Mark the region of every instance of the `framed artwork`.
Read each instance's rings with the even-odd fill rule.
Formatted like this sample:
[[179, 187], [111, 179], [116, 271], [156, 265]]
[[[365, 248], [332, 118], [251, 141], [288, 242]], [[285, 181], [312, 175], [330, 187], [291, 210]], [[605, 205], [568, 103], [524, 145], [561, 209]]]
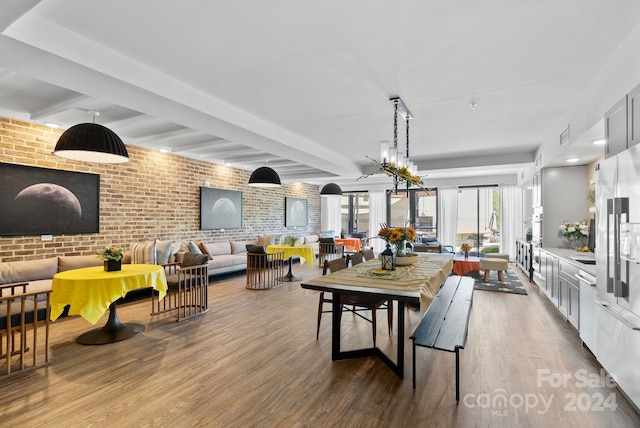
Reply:
[[242, 192], [204, 187], [200, 187], [200, 230], [228, 229], [233, 229], [242, 228]]
[[100, 176], [96, 174], [83, 173], [3, 163], [0, 163], [0, 219], [0, 236], [64, 234], [99, 233], [99, 202]]
[[296, 198], [290, 197], [285, 197], [285, 227], [298, 226], [307, 226], [308, 206], [307, 199]]

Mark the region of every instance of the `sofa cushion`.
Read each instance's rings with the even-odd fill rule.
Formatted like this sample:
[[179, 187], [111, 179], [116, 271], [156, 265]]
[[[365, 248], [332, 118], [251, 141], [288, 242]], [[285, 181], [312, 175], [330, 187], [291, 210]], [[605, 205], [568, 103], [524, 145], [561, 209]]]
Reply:
[[205, 254], [197, 254], [192, 252], [188, 252], [184, 254], [181, 266], [184, 267], [196, 266], [205, 264], [209, 262], [209, 255]]
[[274, 240], [272, 235], [260, 235], [262, 236], [258, 236], [257, 243], [257, 245], [263, 246], [265, 247], [274, 244]]
[[231, 250], [231, 254], [241, 254], [246, 253], [246, 245], [249, 244], [257, 244], [257, 240], [249, 240], [247, 241], [232, 241], [230, 242]]
[[131, 245], [131, 264], [156, 264], [156, 241], [144, 243], [135, 243]]
[[58, 271], [58, 256], [44, 259], [24, 261], [4, 262], [0, 264], [0, 284], [6, 284], [52, 278]]
[[58, 272], [60, 272], [94, 266], [99, 266], [103, 265], [104, 261], [97, 256], [93, 255], [85, 255], [81, 256], [58, 256]]
[[266, 254], [266, 251], [263, 245], [246, 244], [246, 249], [248, 253], [257, 254]]
[[230, 267], [238, 265], [246, 266], [246, 256], [230, 255], [221, 255], [212, 258], [208, 264], [209, 270], [210, 275], [212, 270]]
[[[178, 252], [180, 251], [182, 245], [182, 241], [174, 241], [174, 242], [171, 247], [169, 256], [168, 263], [172, 263], [176, 262]], [[123, 259], [123, 263], [125, 263], [124, 258]]]
[[306, 245], [312, 244], [317, 242], [319, 241], [319, 237], [317, 234], [314, 234], [310, 235], [305, 235], [303, 238], [302, 243]]
[[39, 280], [35, 280], [28, 283], [27, 290], [28, 293], [40, 293], [46, 291], [51, 290], [52, 286], [52, 279], [43, 279]]
[[217, 242], [213, 243], [206, 243], [204, 244], [206, 248], [209, 255], [211, 256], [230, 255], [231, 253], [231, 247], [229, 242]]
[[156, 264], [164, 264], [169, 263], [169, 260], [171, 253], [174, 241], [168, 240], [156, 240]]
[[188, 251], [193, 252], [197, 254], [202, 254], [202, 251], [196, 242], [192, 241], [189, 241], [187, 247], [188, 247]]

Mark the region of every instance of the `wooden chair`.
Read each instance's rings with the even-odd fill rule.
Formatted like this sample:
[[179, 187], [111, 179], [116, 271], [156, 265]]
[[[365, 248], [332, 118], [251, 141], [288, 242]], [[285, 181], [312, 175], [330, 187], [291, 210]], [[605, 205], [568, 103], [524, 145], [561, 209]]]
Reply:
[[362, 249], [360, 252], [363, 256], [365, 260], [369, 260], [375, 258], [375, 256], [373, 248], [372, 247], [370, 248]]
[[[376, 310], [387, 308], [388, 317], [389, 334], [391, 334], [392, 327], [393, 307], [390, 303], [383, 299], [373, 298], [357, 295], [352, 295], [342, 294], [341, 299], [342, 307], [340, 317], [343, 311], [348, 311], [372, 323], [373, 344], [376, 345]], [[331, 261], [325, 261], [323, 269], [323, 276], [330, 272], [335, 272], [347, 268], [347, 258], [342, 258]], [[322, 313], [331, 312], [323, 309], [324, 302], [332, 304], [333, 301], [331, 293], [325, 292], [320, 292], [317, 327], [317, 334], [316, 339], [318, 339]], [[370, 319], [359, 313], [359, 311], [370, 310], [372, 315]], [[353, 308], [347, 308], [348, 304]]]
[[[0, 375], [8, 376], [14, 373], [41, 367], [49, 364], [49, 340], [50, 298], [51, 290], [32, 292], [27, 292], [28, 283], [17, 283], [0, 286], [0, 360], [4, 359], [4, 368], [0, 370]], [[31, 358], [26, 358], [26, 352], [31, 351]]]
[[261, 251], [257, 248], [252, 248], [257, 246], [248, 246], [247, 260], [246, 289], [268, 289], [280, 285], [284, 283], [284, 264], [285, 266], [284, 252], [278, 252], [267, 254], [263, 246], [259, 246]]
[[347, 256], [347, 265], [354, 266], [363, 262], [364, 258], [362, 254], [360, 253], [352, 253], [348, 255]]
[[414, 244], [414, 252], [438, 253], [442, 253], [442, 245], [432, 245], [418, 244]]
[[319, 248], [318, 259], [319, 267], [324, 267], [325, 260], [332, 260], [342, 258], [344, 255], [344, 248], [343, 244], [339, 243], [335, 243], [334, 238], [320, 238], [319, 244]]
[[208, 255], [189, 253], [185, 253], [183, 262], [164, 264], [168, 286], [167, 295], [162, 301], [158, 301], [157, 292], [152, 292], [152, 316], [170, 312], [176, 312], [178, 322], [197, 316], [205, 314], [209, 310], [208, 305]]

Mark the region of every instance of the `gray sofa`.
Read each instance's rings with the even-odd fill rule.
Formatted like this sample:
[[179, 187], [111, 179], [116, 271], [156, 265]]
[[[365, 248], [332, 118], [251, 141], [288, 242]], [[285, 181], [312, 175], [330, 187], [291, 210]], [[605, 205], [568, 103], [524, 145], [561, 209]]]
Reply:
[[28, 282], [27, 289], [27, 293], [39, 292], [51, 290], [52, 278], [56, 273], [79, 268], [103, 265], [103, 261], [94, 255], [81, 255], [79, 256], [64, 256], [52, 257], [36, 260], [5, 262], [0, 263], [0, 285], [5, 284]]

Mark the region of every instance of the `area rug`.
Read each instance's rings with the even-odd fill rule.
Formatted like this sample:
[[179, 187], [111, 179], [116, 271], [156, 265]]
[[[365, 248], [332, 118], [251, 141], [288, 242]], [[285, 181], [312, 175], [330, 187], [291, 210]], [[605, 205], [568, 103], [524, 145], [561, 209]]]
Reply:
[[475, 282], [474, 286], [475, 290], [480, 290], [502, 292], [514, 294], [527, 295], [527, 292], [517, 275], [509, 270], [505, 272], [505, 283], [503, 284], [499, 281], [496, 272], [492, 272], [489, 278], [489, 282], [485, 282], [483, 273], [476, 270], [468, 273], [464, 276], [470, 276], [474, 278]]

